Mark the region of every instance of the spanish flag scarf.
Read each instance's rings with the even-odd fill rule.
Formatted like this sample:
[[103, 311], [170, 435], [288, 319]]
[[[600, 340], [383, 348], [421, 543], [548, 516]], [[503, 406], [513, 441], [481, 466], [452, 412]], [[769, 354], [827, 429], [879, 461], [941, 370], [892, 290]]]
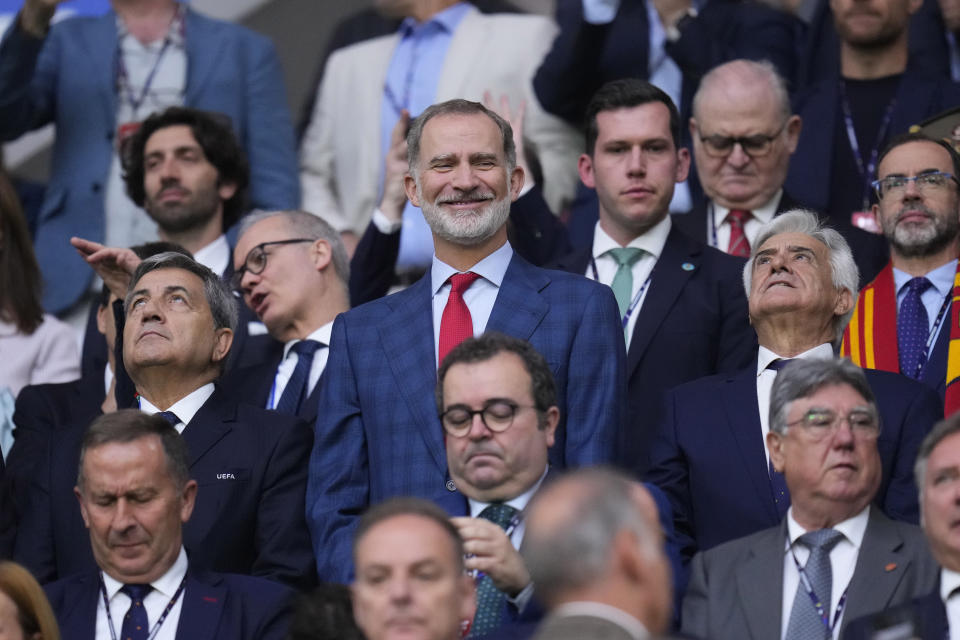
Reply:
[[[897, 332], [897, 299], [894, 282], [892, 263], [888, 263], [875, 279], [861, 290], [851, 319], [845, 331], [840, 353], [862, 368], [875, 369], [899, 373], [899, 362]], [[960, 262], [955, 276], [950, 312], [950, 330], [946, 377], [945, 416], [960, 410], [960, 302]]]

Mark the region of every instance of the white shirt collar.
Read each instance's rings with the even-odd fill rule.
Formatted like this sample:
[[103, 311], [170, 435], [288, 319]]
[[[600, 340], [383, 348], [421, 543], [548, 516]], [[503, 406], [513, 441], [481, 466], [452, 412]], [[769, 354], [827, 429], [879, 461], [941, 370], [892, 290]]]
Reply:
[[576, 601], [562, 604], [553, 610], [553, 615], [566, 617], [579, 616], [589, 616], [603, 619], [618, 625], [628, 632], [631, 638], [638, 640], [642, 640], [650, 637], [649, 632], [641, 621], [621, 609], [603, 603], [592, 601]]
[[[660, 222], [643, 234], [633, 239], [627, 246], [639, 248], [652, 255], [655, 259], [659, 259], [664, 247], [672, 225], [671, 216], [667, 215]], [[593, 247], [593, 256], [595, 260], [611, 249], [620, 248], [620, 244], [611, 238], [598, 222], [595, 227]]]
[[[546, 467], [543, 473], [534, 485], [524, 493], [512, 499], [504, 503], [514, 508], [519, 512], [523, 511], [538, 489], [547, 475], [548, 469]], [[479, 514], [491, 503], [477, 501], [468, 497], [471, 517], [479, 517]]]
[[960, 587], [960, 573], [951, 570], [946, 568], [942, 568], [940, 578], [940, 595], [942, 600], [946, 603], [951, 593]]
[[[472, 266], [469, 270], [479, 275], [499, 288], [502, 282], [514, 252], [509, 242], [505, 242], [502, 246]], [[436, 295], [450, 277], [458, 272], [457, 270], [438, 259], [435, 253], [432, 260], [431, 275], [432, 295]]]
[[[180, 420], [182, 426], [178, 426], [178, 431], [181, 432], [185, 426], [189, 424], [195, 414], [213, 393], [215, 389], [215, 385], [211, 382], [204, 385], [182, 398], [165, 410], [174, 413]], [[151, 415], [162, 411], [143, 396], [139, 396], [139, 405], [141, 410]]]
[[[868, 505], [858, 514], [831, 527], [829, 527], [843, 534], [858, 550], [861, 546], [869, 518], [870, 506]], [[799, 537], [808, 532], [793, 518], [793, 505], [787, 512], [788, 547], [793, 545]]]
[[[781, 188], [775, 194], [772, 199], [762, 206], [758, 208], [750, 210], [753, 217], [762, 224], [765, 224], [773, 219], [779, 206], [783, 191]], [[714, 202], [714, 223], [718, 225], [723, 223], [729, 213], [730, 209]]]
[[[803, 359], [812, 358], [833, 359], [835, 356], [831, 343], [824, 343], [790, 358], [792, 359], [800, 358]], [[766, 370], [768, 365], [778, 359], [783, 359], [785, 358], [762, 346], [758, 348], [757, 376], [759, 377]]]
[[[305, 339], [315, 340], [321, 343], [325, 346], [329, 346], [332, 334], [333, 320], [323, 325], [308, 335]], [[301, 339], [294, 339], [285, 343], [284, 347], [283, 358], [284, 360], [289, 355], [290, 349]]]
[[[187, 557], [182, 544], [179, 553], [173, 565], [160, 577], [150, 583], [154, 590], [169, 599], [175, 594], [186, 573], [188, 565]], [[116, 580], [101, 570], [101, 574], [106, 588], [108, 600], [112, 600], [125, 584]]]
[[222, 275], [227, 269], [231, 259], [231, 250], [227, 239], [225, 235], [221, 234], [217, 239], [200, 249], [194, 253], [194, 259], [201, 264], [205, 266], [218, 275]]
[[[925, 275], [942, 297], [946, 297], [953, 289], [956, 273], [958, 260], [955, 259], [929, 272]], [[898, 294], [901, 290], [913, 276], [896, 268], [893, 269], [896, 290]]]

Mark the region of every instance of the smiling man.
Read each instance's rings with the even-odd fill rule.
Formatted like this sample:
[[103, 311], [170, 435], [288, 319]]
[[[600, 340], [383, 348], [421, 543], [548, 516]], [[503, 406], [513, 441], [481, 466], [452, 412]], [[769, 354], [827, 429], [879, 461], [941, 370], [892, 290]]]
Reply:
[[960, 385], [952, 386], [947, 371], [956, 370], [958, 363], [949, 359], [950, 345], [960, 338], [960, 323], [951, 299], [960, 294], [955, 288], [960, 252], [960, 157], [949, 144], [918, 134], [908, 134], [893, 141], [881, 156], [874, 187], [879, 200], [872, 209], [888, 241], [891, 259], [875, 280], [862, 290], [856, 313], [844, 336], [843, 353], [861, 366], [896, 372], [921, 381], [936, 390], [945, 401], [945, 414], [950, 415], [960, 409]]
[[344, 313], [335, 319], [321, 393], [308, 489], [307, 512], [320, 574], [326, 580], [349, 582], [352, 571], [347, 550], [360, 511], [395, 494], [430, 498], [454, 514], [462, 513], [463, 497], [448, 474], [442, 431], [433, 397], [437, 367], [447, 353], [465, 338], [493, 329], [529, 341], [546, 359], [555, 375], [561, 416], [550, 458], [557, 468], [611, 461], [623, 422], [623, 340], [613, 295], [607, 288], [569, 274], [534, 267], [515, 254], [508, 241], [505, 225], [511, 202], [516, 199], [523, 183], [523, 171], [514, 164], [516, 155], [510, 124], [478, 103], [454, 100], [431, 106], [412, 123], [408, 137], [409, 172], [404, 181], [408, 198], [422, 209], [431, 228], [435, 253], [430, 271], [411, 288]]

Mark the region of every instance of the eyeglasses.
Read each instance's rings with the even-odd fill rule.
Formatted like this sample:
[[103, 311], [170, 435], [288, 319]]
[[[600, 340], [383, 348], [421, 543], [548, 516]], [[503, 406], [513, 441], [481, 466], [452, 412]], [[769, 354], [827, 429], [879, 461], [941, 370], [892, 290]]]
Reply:
[[931, 191], [936, 191], [946, 187], [947, 183], [952, 180], [960, 186], [960, 181], [952, 174], [940, 171], [930, 171], [914, 176], [891, 176], [871, 182], [872, 186], [876, 192], [879, 199], [882, 199], [891, 193], [899, 195], [906, 189], [908, 183], [914, 182], [918, 190], [923, 193]]
[[236, 270], [231, 279], [231, 284], [235, 290], [241, 289], [241, 283], [245, 273], [258, 274], [262, 273], [266, 267], [268, 255], [266, 247], [273, 245], [286, 245], [298, 243], [312, 242], [316, 239], [306, 238], [295, 238], [286, 240], [265, 242], [257, 245], [250, 250], [245, 257], [243, 266]]
[[450, 407], [439, 416], [445, 431], [453, 437], [464, 437], [470, 432], [474, 415], [480, 415], [482, 421], [487, 428], [494, 432], [504, 432], [511, 426], [517, 412], [522, 409], [537, 409], [531, 405], [520, 405], [511, 401], [503, 400], [491, 400], [482, 409], [474, 410], [464, 405], [454, 405]]
[[739, 144], [744, 152], [752, 158], [765, 156], [771, 151], [773, 142], [785, 128], [788, 121], [784, 121], [777, 131], [770, 135], [760, 134], [743, 137], [733, 137], [717, 135], [705, 136], [699, 135], [707, 155], [716, 158], [724, 158], [732, 152], [735, 145]]
[[875, 411], [863, 409], [855, 409], [844, 417], [830, 410], [811, 409], [795, 422], [786, 424], [789, 427], [800, 426], [804, 433], [814, 440], [821, 440], [836, 433], [839, 429], [842, 422], [846, 421], [855, 437], [866, 439], [876, 438], [880, 431], [879, 417]]

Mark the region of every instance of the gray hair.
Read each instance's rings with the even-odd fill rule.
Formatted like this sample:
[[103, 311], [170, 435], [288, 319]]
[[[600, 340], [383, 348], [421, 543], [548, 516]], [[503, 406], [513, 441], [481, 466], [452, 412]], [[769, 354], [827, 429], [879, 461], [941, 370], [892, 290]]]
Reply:
[[836, 385], [848, 385], [863, 397], [872, 406], [876, 408], [875, 397], [862, 370], [847, 359], [827, 358], [794, 359], [777, 373], [770, 395], [769, 424], [770, 430], [784, 436], [789, 428], [787, 422], [791, 404], [796, 400], [808, 397], [824, 387]]
[[849, 245], [840, 233], [823, 223], [814, 212], [802, 209], [795, 209], [776, 216], [761, 228], [753, 244], [754, 253], [744, 266], [743, 273], [743, 282], [748, 300], [751, 294], [752, 274], [757, 249], [773, 236], [785, 233], [799, 233], [807, 235], [821, 242], [828, 248], [833, 285], [838, 289], [850, 291], [852, 299], [851, 309], [844, 314], [834, 318], [835, 341], [840, 340], [856, 306], [860, 273]]
[[85, 433], [82, 441], [78, 468], [77, 485], [82, 492], [85, 484], [84, 467], [85, 455], [89, 450], [113, 443], [125, 444], [154, 435], [159, 438], [165, 455], [167, 469], [177, 489], [181, 491], [189, 480], [189, 452], [185, 442], [181, 436], [169, 422], [157, 414], [149, 415], [137, 409], [124, 409], [103, 415], [93, 421]]
[[314, 239], [321, 239], [327, 242], [331, 250], [331, 259], [334, 270], [344, 287], [348, 286], [350, 270], [350, 262], [340, 235], [332, 226], [321, 217], [312, 213], [300, 210], [281, 210], [277, 211], [257, 211], [242, 218], [238, 227], [238, 239], [244, 235], [252, 226], [264, 220], [276, 217], [282, 217], [287, 223], [294, 235], [298, 237]]
[[435, 117], [446, 115], [467, 115], [482, 114], [490, 118], [497, 126], [501, 135], [506, 163], [507, 174], [511, 173], [516, 165], [516, 151], [511, 124], [492, 110], [479, 103], [461, 99], [454, 99], [432, 105], [425, 110], [413, 120], [407, 135], [409, 173], [414, 176], [418, 175], [416, 166], [419, 160], [421, 139], [423, 130], [428, 122]]
[[695, 118], [699, 118], [700, 106], [706, 98], [705, 96], [717, 86], [730, 83], [747, 83], [753, 81], [765, 83], [768, 90], [774, 98], [780, 118], [783, 122], [793, 114], [788, 90], [786, 82], [772, 63], [767, 60], [758, 61], [743, 59], [737, 59], [715, 67], [702, 77], [701, 81], [692, 101], [692, 111]]
[[373, 505], [362, 515], [353, 535], [352, 548], [352, 557], [356, 565], [359, 544], [372, 528], [384, 522], [399, 516], [416, 516], [433, 522], [443, 530], [450, 543], [455, 568], [459, 574], [464, 570], [464, 543], [459, 531], [451, 522], [448, 514], [434, 502], [422, 498], [398, 496]]
[[564, 522], [548, 531], [540, 527], [527, 527], [521, 547], [521, 554], [535, 585], [539, 597], [546, 602], [552, 602], [564, 592], [584, 587], [603, 579], [615, 537], [624, 529], [633, 532], [649, 554], [662, 553], [657, 543], [658, 538], [652, 529], [657, 523], [649, 523], [637, 507], [633, 492], [635, 488], [632, 480], [621, 472], [606, 468], [594, 467], [579, 470], [567, 475], [563, 481], [574, 481], [585, 491], [569, 498], [577, 502]]
[[960, 412], [954, 414], [937, 423], [926, 436], [920, 445], [914, 467], [914, 477], [921, 496], [923, 495], [925, 475], [929, 458], [935, 448], [946, 438], [960, 431]]
[[237, 301], [226, 283], [210, 269], [184, 254], [173, 252], [163, 252], [144, 259], [137, 267], [130, 282], [124, 304], [124, 311], [127, 315], [139, 281], [149, 272], [160, 269], [179, 269], [187, 271], [199, 277], [203, 283], [205, 296], [213, 318], [215, 329], [228, 328], [235, 332], [238, 320], [238, 312]]

